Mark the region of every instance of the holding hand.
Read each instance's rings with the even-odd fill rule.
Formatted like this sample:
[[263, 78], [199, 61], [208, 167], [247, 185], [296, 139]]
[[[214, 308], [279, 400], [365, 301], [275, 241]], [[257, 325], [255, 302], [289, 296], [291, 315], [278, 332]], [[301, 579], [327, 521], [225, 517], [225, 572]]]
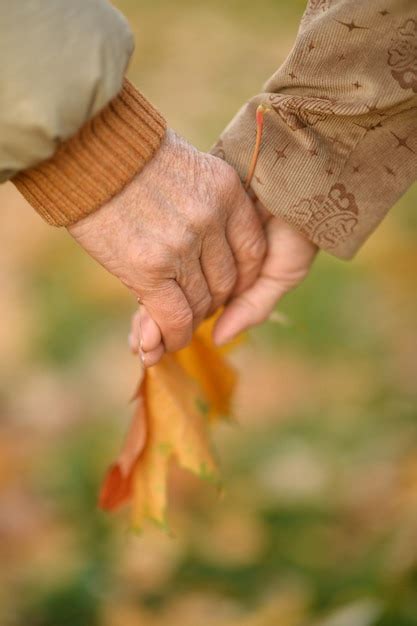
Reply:
[[97, 211], [69, 227], [70, 233], [93, 257], [131, 289], [140, 300], [156, 324], [158, 340], [169, 351], [175, 351], [187, 345], [196, 326], [228, 300], [232, 293], [240, 293], [248, 289], [258, 277], [266, 251], [266, 243], [261, 221], [253, 204], [245, 192], [234, 169], [222, 160], [199, 151], [169, 130], [155, 156], [135, 178], [118, 194]]
[[259, 276], [254, 285], [244, 292], [231, 300], [227, 305], [224, 312], [217, 322], [214, 332], [214, 341], [220, 345], [230, 340], [239, 333], [268, 319], [276, 305], [284, 295], [298, 286], [308, 274], [317, 252], [318, 247], [306, 238], [281, 218], [272, 215], [257, 201], [257, 207], [265, 222], [265, 228], [267, 240], [267, 254]]
[[[272, 216], [257, 200], [256, 205], [264, 225], [267, 239], [267, 253], [256, 282], [249, 288], [234, 297], [227, 303], [224, 311], [217, 323], [214, 332], [214, 341], [218, 344], [225, 343], [241, 332], [268, 319], [271, 313], [281, 297], [299, 285], [309, 272], [317, 252], [317, 247], [282, 219]], [[163, 355], [164, 347], [158, 326], [152, 319], [147, 311], [143, 307], [133, 316], [131, 333], [129, 340], [133, 352], [140, 352], [145, 366], [154, 365]]]

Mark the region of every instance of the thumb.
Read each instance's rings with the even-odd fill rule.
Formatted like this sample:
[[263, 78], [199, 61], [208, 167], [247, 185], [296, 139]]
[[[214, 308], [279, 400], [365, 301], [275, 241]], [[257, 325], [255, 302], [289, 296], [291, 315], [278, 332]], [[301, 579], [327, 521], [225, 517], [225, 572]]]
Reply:
[[281, 297], [299, 284], [308, 273], [314, 260], [317, 250], [316, 246], [283, 220], [276, 217], [272, 217], [265, 222], [268, 245], [267, 255], [259, 277], [253, 286], [233, 299], [226, 307], [213, 332], [213, 340], [219, 345], [227, 342], [240, 332], [252, 326], [267, 320]]
[[140, 304], [140, 306], [132, 317], [131, 330], [128, 338], [130, 346], [133, 352], [137, 353], [141, 351], [148, 352], [155, 350], [162, 342], [161, 332], [159, 327], [149, 314], [144, 306]]
[[270, 277], [261, 275], [253, 286], [245, 292], [233, 299], [226, 307], [216, 324], [213, 333], [213, 340], [218, 345], [222, 345], [232, 340], [235, 336], [248, 328], [266, 321], [269, 317], [280, 298], [286, 293], [287, 289], [278, 281]]
[[153, 319], [148, 312], [145, 306], [141, 305], [140, 308], [139, 319], [140, 347], [142, 351], [147, 352], [155, 350], [162, 342], [162, 337], [160, 329], [156, 322]]
[[152, 366], [159, 362], [165, 352], [165, 348], [162, 339], [160, 328], [149, 314], [145, 307], [141, 304], [140, 311], [140, 355], [143, 365], [147, 368]]

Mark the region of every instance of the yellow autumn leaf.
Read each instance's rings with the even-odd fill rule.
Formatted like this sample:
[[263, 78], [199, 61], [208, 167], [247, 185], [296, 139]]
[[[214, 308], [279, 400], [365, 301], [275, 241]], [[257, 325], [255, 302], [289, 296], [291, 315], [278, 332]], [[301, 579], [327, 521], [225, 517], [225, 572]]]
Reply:
[[237, 381], [236, 372], [224, 357], [224, 353], [230, 350], [233, 344], [229, 344], [226, 348], [215, 348], [212, 341], [212, 332], [217, 316], [214, 316], [201, 325], [194, 335], [191, 345], [174, 355], [176, 360], [183, 368], [187, 374], [199, 383], [207, 403], [207, 415], [211, 419], [230, 416], [232, 411], [231, 400]]
[[231, 408], [231, 399], [236, 380], [235, 372], [226, 361], [222, 350], [212, 344], [211, 335], [214, 318], [206, 322], [195, 334], [190, 346], [175, 354], [166, 354], [157, 365], [145, 371], [136, 395], [137, 406], [127, 438], [119, 458], [110, 468], [104, 481], [100, 496], [100, 506], [106, 510], [113, 510], [130, 500], [132, 504], [132, 521], [135, 528], [140, 529], [147, 518], [162, 526], [166, 526], [167, 492], [168, 471], [171, 459], [175, 459], [180, 466], [205, 479], [218, 481], [218, 472], [211, 448], [208, 431], [208, 419], [227, 415]]
[[217, 468], [211, 452], [207, 429], [207, 420], [201, 413], [199, 407], [201, 400], [199, 388], [177, 363], [173, 355], [166, 355], [157, 367], [151, 369], [146, 373], [143, 390], [148, 420], [147, 443], [134, 469], [132, 502], [133, 512], [133, 523], [135, 527], [141, 526], [143, 519], [148, 518], [162, 525], [166, 525], [167, 483], [167, 475], [169, 462], [173, 456], [180, 466], [203, 478], [215, 480], [217, 476]]

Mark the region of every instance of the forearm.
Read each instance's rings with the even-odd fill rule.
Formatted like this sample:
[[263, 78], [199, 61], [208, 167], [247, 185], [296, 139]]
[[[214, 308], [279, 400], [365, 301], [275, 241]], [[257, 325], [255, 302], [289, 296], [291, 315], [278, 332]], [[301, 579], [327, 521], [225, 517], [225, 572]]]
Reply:
[[333, 0], [333, 2], [310, 2], [294, 47], [286, 62], [266, 84], [263, 92], [251, 100], [239, 113], [222, 135], [216, 151], [235, 167], [244, 180], [254, 145], [256, 107], [261, 103], [268, 107], [259, 161], [251, 187], [270, 212], [280, 215], [318, 245], [336, 255], [345, 258], [352, 256], [398, 198], [417, 177], [417, 57], [417, 8], [414, 0], [374, 0], [364, 3], [359, 0]]

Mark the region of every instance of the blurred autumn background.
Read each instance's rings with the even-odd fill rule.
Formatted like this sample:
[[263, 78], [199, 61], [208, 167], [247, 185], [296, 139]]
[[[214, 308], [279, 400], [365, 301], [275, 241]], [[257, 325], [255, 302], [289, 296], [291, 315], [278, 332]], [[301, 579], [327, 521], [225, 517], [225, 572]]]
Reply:
[[[214, 435], [225, 483], [223, 498], [210, 486], [176, 470], [172, 481], [170, 515], [173, 537], [153, 528], [140, 537], [129, 532], [127, 511], [108, 517], [96, 509], [96, 494], [105, 469], [118, 451], [131, 414], [127, 402], [139, 374], [139, 362], [129, 354], [126, 338], [134, 301], [118, 283], [90, 260], [63, 231], [48, 228], [8, 185], [0, 189], [0, 282], [1, 286], [0, 371], [0, 623], [5, 626], [380, 626], [415, 626], [417, 615], [417, 186], [408, 192], [353, 263], [343, 263], [323, 254], [307, 282], [280, 306], [291, 324], [265, 324], [233, 357], [241, 371], [235, 422], [219, 426]], [[238, 107], [252, 94], [282, 61], [292, 44], [304, 5], [303, 0], [219, 1], [120, 0], [116, 3], [129, 18], [138, 42], [129, 75], [167, 116], [170, 124], [202, 149], [208, 149]]]

